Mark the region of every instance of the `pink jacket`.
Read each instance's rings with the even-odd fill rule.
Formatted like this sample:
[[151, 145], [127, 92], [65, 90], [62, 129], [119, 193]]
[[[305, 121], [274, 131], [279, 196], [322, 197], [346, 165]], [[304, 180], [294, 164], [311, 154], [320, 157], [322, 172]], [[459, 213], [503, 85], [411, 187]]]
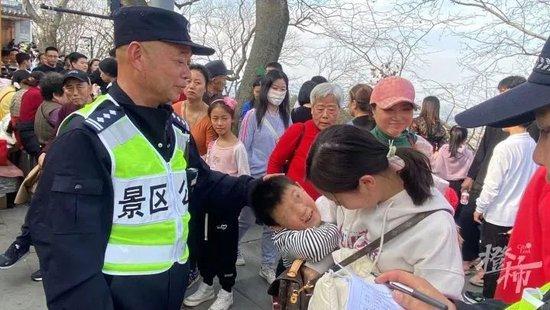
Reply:
[[462, 145], [458, 150], [456, 157], [451, 157], [449, 144], [444, 144], [439, 151], [434, 153], [431, 157], [432, 172], [438, 176], [448, 181], [452, 181], [465, 179], [471, 164], [472, 164], [474, 157], [474, 153], [466, 145]]

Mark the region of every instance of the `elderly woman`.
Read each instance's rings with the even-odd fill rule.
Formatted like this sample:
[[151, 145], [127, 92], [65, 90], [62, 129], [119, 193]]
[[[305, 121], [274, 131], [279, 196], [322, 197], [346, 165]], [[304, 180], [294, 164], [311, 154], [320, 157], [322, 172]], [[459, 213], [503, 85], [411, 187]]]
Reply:
[[[311, 183], [307, 181], [305, 176], [306, 170], [306, 159], [311, 146], [319, 133], [323, 130], [335, 124], [336, 124], [344, 96], [342, 90], [338, 85], [330, 83], [321, 83], [314, 87], [310, 95], [311, 109], [312, 119], [302, 123], [297, 123], [288, 128], [279, 140], [269, 159], [267, 170], [267, 174], [287, 172], [287, 176], [301, 185], [304, 189], [313, 199], [317, 199], [320, 195]], [[284, 171], [287, 166], [289, 171]]]

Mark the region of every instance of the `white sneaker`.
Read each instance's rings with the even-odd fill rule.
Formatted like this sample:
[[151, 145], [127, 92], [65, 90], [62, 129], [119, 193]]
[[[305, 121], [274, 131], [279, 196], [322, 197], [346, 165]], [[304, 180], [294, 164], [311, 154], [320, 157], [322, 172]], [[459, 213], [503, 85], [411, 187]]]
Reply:
[[243, 266], [245, 265], [245, 261], [240, 251], [240, 249], [237, 254], [237, 257], [235, 265], [238, 266]]
[[276, 279], [275, 272], [272, 268], [265, 266], [261, 266], [261, 268], [259, 274], [262, 278], [263, 278], [271, 285], [275, 280]]
[[196, 292], [184, 299], [184, 300], [183, 304], [186, 306], [193, 307], [198, 305], [204, 302], [212, 299], [215, 298], [215, 294], [214, 287], [212, 286], [207, 285], [206, 283], [202, 282]]
[[209, 308], [209, 310], [226, 310], [230, 308], [233, 303], [233, 294], [232, 292], [228, 292], [223, 289], [220, 289], [219, 294], [218, 292], [217, 298], [214, 302]]

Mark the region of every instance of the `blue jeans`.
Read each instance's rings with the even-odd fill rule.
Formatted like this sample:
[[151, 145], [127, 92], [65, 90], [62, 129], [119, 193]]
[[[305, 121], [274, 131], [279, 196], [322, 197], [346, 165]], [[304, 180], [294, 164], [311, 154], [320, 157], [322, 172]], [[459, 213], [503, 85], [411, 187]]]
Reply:
[[[262, 225], [263, 227], [262, 239], [261, 243], [262, 257], [261, 265], [270, 268], [274, 270], [277, 264], [279, 258], [279, 254], [276, 247], [273, 242], [272, 237], [272, 231], [268, 226]], [[256, 218], [251, 208], [247, 206], [242, 209], [239, 218], [239, 242], [241, 239], [245, 235], [249, 228], [255, 225]]]

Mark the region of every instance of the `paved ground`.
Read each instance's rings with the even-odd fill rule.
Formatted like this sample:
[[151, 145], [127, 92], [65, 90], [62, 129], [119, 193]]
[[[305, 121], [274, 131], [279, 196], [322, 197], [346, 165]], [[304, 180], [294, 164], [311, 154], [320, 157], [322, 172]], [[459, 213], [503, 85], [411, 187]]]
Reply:
[[[43, 284], [31, 281], [30, 274], [38, 269], [38, 260], [32, 247], [31, 253], [20, 262], [8, 270], [0, 270], [0, 285], [1, 299], [0, 308], [12, 310], [46, 309], [42, 285]], [[245, 266], [238, 268], [238, 276], [234, 291], [235, 303], [233, 309], [244, 310], [271, 309], [270, 299], [266, 295], [267, 283], [258, 276], [260, 257], [260, 247], [259, 240], [262, 232], [257, 228], [250, 231], [242, 243], [242, 250], [247, 262]], [[4, 251], [18, 234], [27, 208], [22, 206], [14, 209], [0, 210], [0, 251]], [[211, 302], [191, 309], [206, 310]], [[189, 293], [193, 293], [198, 285], [190, 288]], [[469, 285], [466, 289], [472, 289]]]

